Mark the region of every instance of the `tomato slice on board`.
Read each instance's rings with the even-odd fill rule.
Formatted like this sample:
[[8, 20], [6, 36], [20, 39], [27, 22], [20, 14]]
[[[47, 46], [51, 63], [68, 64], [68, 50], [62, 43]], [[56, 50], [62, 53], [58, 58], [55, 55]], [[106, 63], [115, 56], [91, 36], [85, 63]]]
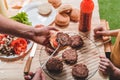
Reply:
[[26, 51], [27, 47], [27, 41], [23, 38], [17, 38], [17, 39], [12, 41], [11, 45], [13, 48], [16, 54], [20, 55], [21, 53]]

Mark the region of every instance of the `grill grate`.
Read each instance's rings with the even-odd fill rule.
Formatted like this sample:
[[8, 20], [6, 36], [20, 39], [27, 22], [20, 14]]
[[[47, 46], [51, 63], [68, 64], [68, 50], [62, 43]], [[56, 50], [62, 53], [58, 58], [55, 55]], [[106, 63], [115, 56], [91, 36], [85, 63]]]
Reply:
[[[90, 40], [89, 38], [84, 36], [81, 34], [79, 34], [82, 38], [84, 42], [84, 43], [83, 47], [78, 50], [77, 49], [78, 58], [77, 63], [82, 63], [86, 64], [89, 70], [89, 74], [87, 78], [85, 79], [87, 80], [89, 79], [97, 72], [99, 64], [100, 59], [99, 58], [100, 52], [97, 46], [94, 42], [95, 41]], [[67, 65], [67, 64], [63, 62], [64, 66], [62, 73], [58, 74], [59, 75], [52, 74], [47, 71], [46, 67], [43, 68], [46, 73], [52, 78], [56, 80], [74, 80], [74, 78], [71, 73], [72, 73], [72, 69], [73, 65]], [[48, 58], [49, 57], [46, 52], [44, 47], [42, 47], [40, 51], [40, 64], [42, 65]], [[61, 51], [60, 51], [56, 57], [60, 57], [58, 58], [62, 59], [62, 54], [66, 49], [65, 49]], [[70, 36], [78, 34], [76, 33], [68, 33]], [[67, 47], [67, 49], [70, 48], [71, 47]]]

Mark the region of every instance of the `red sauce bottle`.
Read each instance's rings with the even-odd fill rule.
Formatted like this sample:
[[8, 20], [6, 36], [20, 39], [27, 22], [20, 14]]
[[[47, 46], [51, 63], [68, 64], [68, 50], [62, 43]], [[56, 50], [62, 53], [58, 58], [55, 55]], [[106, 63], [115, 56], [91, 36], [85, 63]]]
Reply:
[[85, 32], [90, 31], [91, 27], [91, 25], [92, 13], [94, 8], [94, 4], [92, 0], [83, 0], [80, 5], [80, 11], [81, 9], [80, 13], [80, 17], [79, 26], [79, 31]]

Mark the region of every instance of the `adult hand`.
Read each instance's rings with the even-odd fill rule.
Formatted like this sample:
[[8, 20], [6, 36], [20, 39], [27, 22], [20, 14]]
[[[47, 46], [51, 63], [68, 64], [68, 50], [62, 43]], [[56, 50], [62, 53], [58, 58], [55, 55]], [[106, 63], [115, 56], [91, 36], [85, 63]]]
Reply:
[[99, 64], [99, 70], [104, 74], [108, 74], [112, 75], [114, 72], [116, 68], [109, 59], [105, 58], [107, 57], [100, 56], [100, 64], [99, 62], [100, 66]]
[[94, 29], [95, 38], [96, 37], [105, 36], [109, 36], [110, 33], [107, 29], [106, 31], [104, 27], [98, 27]]
[[41, 25], [34, 26], [37, 28], [34, 28], [34, 34], [32, 38], [34, 39], [32, 40], [42, 45], [46, 45], [49, 41], [50, 33], [51, 30], [58, 31], [58, 30], [53, 27], [47, 26], [49, 27], [45, 27], [42, 25]]
[[24, 76], [25, 80], [46, 80], [41, 68], [38, 68], [35, 74], [31, 72], [27, 73], [29, 74]]

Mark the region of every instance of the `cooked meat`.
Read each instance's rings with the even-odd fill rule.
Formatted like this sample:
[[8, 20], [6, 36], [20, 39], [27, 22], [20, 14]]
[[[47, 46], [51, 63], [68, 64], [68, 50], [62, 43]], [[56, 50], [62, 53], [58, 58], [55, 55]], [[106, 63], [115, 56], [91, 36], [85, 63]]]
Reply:
[[60, 32], [58, 33], [57, 34], [57, 40], [62, 46], [66, 46], [70, 45], [71, 41], [69, 35], [66, 33]]
[[67, 63], [69, 64], [73, 64], [77, 62], [77, 58], [78, 56], [76, 50], [72, 49], [67, 49], [69, 50], [64, 51], [62, 55], [63, 60]]
[[50, 59], [49, 60], [46, 65], [47, 70], [52, 73], [58, 73], [62, 72], [63, 68], [63, 65], [62, 60], [58, 59], [60, 58], [54, 57]]
[[[45, 48], [45, 51], [49, 54], [47, 55], [51, 55], [54, 51], [55, 50], [50, 44], [49, 42]], [[53, 55], [55, 56], [58, 52], [58, 51]]]
[[78, 80], [85, 80], [85, 78], [87, 78], [89, 71], [86, 65], [82, 63], [74, 65], [72, 71], [72, 75]]
[[77, 35], [73, 35], [75, 36], [71, 36], [71, 47], [74, 48], [78, 48], [82, 47], [84, 43], [81, 37], [82, 36]]
[[45, 47], [45, 51], [50, 55], [54, 52], [54, 49], [49, 47]]

